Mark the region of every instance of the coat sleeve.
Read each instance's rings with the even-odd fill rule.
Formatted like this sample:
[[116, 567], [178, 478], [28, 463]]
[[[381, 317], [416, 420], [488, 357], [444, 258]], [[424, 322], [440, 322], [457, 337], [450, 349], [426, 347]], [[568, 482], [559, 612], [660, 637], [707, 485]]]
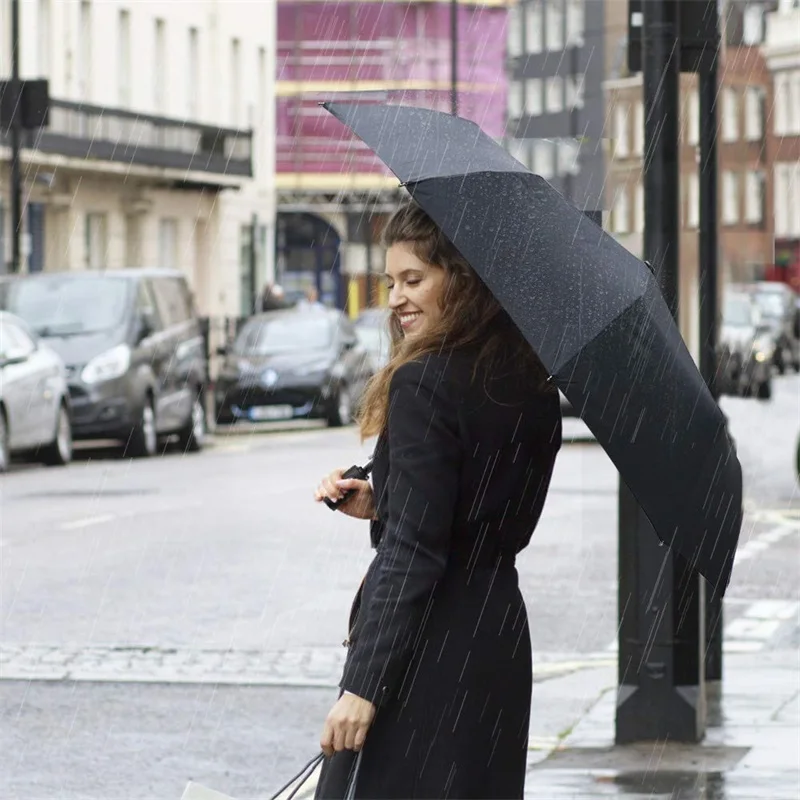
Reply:
[[378, 705], [393, 695], [408, 663], [416, 636], [430, 595], [446, 568], [453, 520], [456, 509], [462, 451], [458, 433], [458, 420], [455, 402], [449, 398], [440, 370], [434, 368], [430, 361], [404, 363], [396, 372], [390, 385], [389, 436], [388, 513], [385, 531], [376, 558], [375, 573], [365, 594], [361, 612], [365, 617], [348, 655], [340, 687]]

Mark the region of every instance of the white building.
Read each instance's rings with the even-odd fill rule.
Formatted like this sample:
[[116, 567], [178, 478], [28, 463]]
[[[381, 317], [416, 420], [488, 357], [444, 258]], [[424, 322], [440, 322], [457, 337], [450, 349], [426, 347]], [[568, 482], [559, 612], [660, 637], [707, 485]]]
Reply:
[[773, 78], [774, 104], [771, 117], [773, 140], [774, 231], [776, 242], [795, 252], [794, 259], [800, 264], [800, 0], [779, 0], [777, 9], [767, 16], [766, 36], [762, 50]]
[[[51, 101], [48, 127], [27, 133], [23, 159], [23, 271], [165, 266], [182, 268], [194, 288], [201, 313], [215, 316], [240, 314], [251, 309], [252, 296], [273, 273], [274, 189], [274, 95], [276, 8], [275, 0], [204, 0], [156, 2], [149, 0], [20, 0], [20, 70], [23, 78], [48, 78]], [[0, 265], [9, 263], [12, 253], [7, 139], [0, 135]], [[10, 76], [10, 0], [0, 2], [0, 76]], [[256, 229], [256, 274], [251, 275], [250, 232]]]

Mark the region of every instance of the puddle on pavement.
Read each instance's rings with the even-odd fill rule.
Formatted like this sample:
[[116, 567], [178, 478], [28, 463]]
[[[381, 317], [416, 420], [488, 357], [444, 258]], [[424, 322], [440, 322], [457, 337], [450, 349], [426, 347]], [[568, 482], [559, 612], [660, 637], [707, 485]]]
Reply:
[[681, 771], [668, 771], [646, 772], [639, 771], [619, 773], [612, 776], [599, 776], [595, 779], [597, 783], [614, 786], [619, 792], [619, 797], [634, 796], [653, 798], [669, 798], [669, 800], [725, 800], [725, 775], [719, 772], [704, 773]]

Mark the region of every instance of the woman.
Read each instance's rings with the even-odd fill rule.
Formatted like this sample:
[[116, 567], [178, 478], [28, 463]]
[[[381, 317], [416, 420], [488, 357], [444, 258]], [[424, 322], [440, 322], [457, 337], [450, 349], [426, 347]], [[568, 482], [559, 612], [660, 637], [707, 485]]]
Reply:
[[541, 513], [561, 438], [560, 402], [540, 361], [470, 266], [420, 207], [410, 202], [395, 212], [384, 232], [393, 346], [391, 362], [368, 385], [359, 417], [362, 440], [377, 435], [372, 488], [367, 481], [341, 480], [341, 469], [322, 480], [314, 498], [339, 499], [346, 490], [355, 492], [339, 509], [352, 516], [371, 520], [371, 538], [377, 552], [353, 604], [342, 693], [325, 722], [320, 744], [327, 756], [317, 790], [317, 798], [344, 797], [357, 752], [363, 749], [355, 796], [367, 798], [519, 798], [523, 796], [532, 677], [530, 640], [525, 606], [519, 588], [514, 556], [527, 545]]

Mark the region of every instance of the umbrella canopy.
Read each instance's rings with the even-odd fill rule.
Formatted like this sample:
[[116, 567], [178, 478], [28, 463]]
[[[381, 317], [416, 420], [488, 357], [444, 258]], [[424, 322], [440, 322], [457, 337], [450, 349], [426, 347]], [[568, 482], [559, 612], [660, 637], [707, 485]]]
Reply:
[[742, 519], [742, 474], [724, 418], [686, 347], [650, 269], [596, 225], [539, 176], [531, 173], [470, 121], [431, 110], [399, 106], [324, 103], [324, 107], [348, 127], [377, 154], [471, 264], [531, 344], [558, 385], [606, 451], [663, 542], [687, 558], [721, 595], [729, 583]]

